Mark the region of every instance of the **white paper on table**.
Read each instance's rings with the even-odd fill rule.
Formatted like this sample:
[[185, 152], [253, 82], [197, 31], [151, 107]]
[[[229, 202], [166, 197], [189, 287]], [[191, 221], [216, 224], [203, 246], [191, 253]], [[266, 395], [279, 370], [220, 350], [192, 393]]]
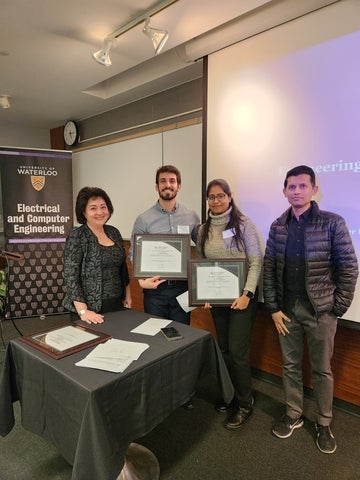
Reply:
[[77, 366], [105, 370], [117, 373], [122, 372], [135, 360], [137, 360], [140, 356], [149, 346], [148, 344], [115, 339], [111, 339], [106, 342], [98, 345], [82, 360], [76, 363]]
[[189, 306], [189, 296], [188, 291], [185, 292], [177, 296], [176, 298], [181, 308], [187, 313], [195, 309], [197, 307], [193, 307]]
[[131, 329], [131, 333], [135, 333], [148, 335], [153, 336], [160, 332], [160, 329], [167, 326], [171, 321], [171, 320], [155, 318], [150, 318], [132, 330]]
[[108, 371], [115, 373], [121, 373], [134, 361], [127, 358], [122, 359], [121, 361], [112, 359], [105, 358], [101, 358], [91, 359], [86, 358], [74, 364], [77, 366], [96, 369]]

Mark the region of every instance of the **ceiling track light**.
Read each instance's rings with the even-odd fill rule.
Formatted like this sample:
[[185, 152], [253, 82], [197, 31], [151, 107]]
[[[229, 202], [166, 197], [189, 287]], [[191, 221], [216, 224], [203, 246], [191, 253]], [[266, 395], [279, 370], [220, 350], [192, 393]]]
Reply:
[[154, 28], [149, 26], [150, 20], [149, 16], [145, 21], [145, 25], [142, 31], [147, 36], [151, 39], [155, 52], [155, 54], [159, 54], [168, 39], [169, 36], [167, 31]]
[[108, 67], [112, 65], [112, 63], [110, 57], [110, 50], [113, 45], [115, 41], [115, 39], [108, 37], [104, 39], [102, 49], [98, 51], [93, 54], [93, 58], [99, 63], [103, 65]]
[[9, 100], [11, 97], [8, 95], [0, 95], [0, 107], [4, 109], [10, 108], [11, 106]]
[[152, 40], [154, 48], [156, 54], [160, 53], [168, 38], [168, 32], [166, 31], [149, 27], [150, 17], [179, 0], [163, 0], [153, 7], [118, 29], [107, 36], [104, 40], [102, 49], [94, 53], [92, 56], [97, 62], [104, 66], [110, 67], [112, 64], [110, 57], [110, 51], [118, 37], [139, 24], [145, 21], [145, 25], [142, 31]]

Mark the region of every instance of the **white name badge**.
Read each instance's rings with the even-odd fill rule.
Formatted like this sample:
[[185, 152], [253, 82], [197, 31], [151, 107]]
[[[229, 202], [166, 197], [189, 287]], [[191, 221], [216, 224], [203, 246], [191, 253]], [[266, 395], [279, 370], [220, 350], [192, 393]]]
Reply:
[[188, 234], [190, 233], [190, 229], [188, 225], [178, 225], [177, 228], [177, 233], [180, 234]]
[[235, 233], [234, 229], [227, 229], [229, 230], [225, 230], [222, 232], [222, 236], [224, 240], [225, 239], [233, 237], [235, 234]]

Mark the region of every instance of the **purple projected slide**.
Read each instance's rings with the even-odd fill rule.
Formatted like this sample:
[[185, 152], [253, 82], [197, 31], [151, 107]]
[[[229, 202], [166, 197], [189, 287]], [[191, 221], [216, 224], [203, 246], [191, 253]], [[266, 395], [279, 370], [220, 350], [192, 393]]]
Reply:
[[[215, 108], [208, 113], [216, 116], [216, 129], [219, 136], [218, 150], [225, 160], [226, 168], [220, 176], [227, 175], [242, 210], [256, 222], [266, 242], [270, 225], [289, 205], [282, 193], [285, 173], [294, 166], [306, 163], [316, 171], [319, 192], [316, 198], [322, 209], [336, 212], [344, 217], [351, 232], [358, 258], [360, 254], [360, 63], [360, 30], [347, 35], [255, 65], [240, 67], [230, 79], [222, 79], [221, 92], [214, 103]], [[359, 281], [352, 306], [343, 318], [360, 322], [360, 283]]]
[[[300, 163], [310, 165], [316, 172], [320, 191], [317, 199], [321, 204], [321, 208], [334, 211], [344, 216], [352, 233], [358, 252], [360, 251], [360, 102], [360, 62], [354, 60], [360, 50], [360, 31], [277, 60], [261, 67], [267, 71], [260, 76], [266, 84], [266, 90], [279, 98], [272, 112], [271, 137], [269, 136], [261, 154], [256, 153], [257, 161], [252, 164], [250, 157], [247, 169], [253, 169], [254, 179], [260, 174], [266, 179], [267, 191], [270, 185], [278, 186], [280, 193], [286, 170]], [[277, 201], [277, 213], [281, 213], [281, 208]], [[248, 198], [244, 193], [243, 189], [240, 198]], [[260, 149], [261, 136], [257, 143]], [[259, 73], [253, 72], [258, 80]], [[282, 207], [287, 206], [284, 200]], [[274, 197], [272, 188], [271, 197]], [[264, 232], [267, 236], [267, 227]]]

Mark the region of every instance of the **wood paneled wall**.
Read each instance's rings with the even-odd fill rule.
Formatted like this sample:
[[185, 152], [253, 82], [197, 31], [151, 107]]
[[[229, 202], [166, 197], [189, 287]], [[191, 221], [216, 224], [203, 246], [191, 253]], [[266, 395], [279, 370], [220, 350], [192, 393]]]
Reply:
[[65, 150], [65, 145], [63, 133], [64, 133], [64, 126], [54, 128], [50, 130], [50, 140], [51, 148], [54, 149], [61, 150]]
[[[360, 407], [360, 330], [351, 329], [340, 325], [336, 335], [334, 353], [332, 362], [335, 385], [334, 390], [334, 397]], [[282, 373], [282, 364], [281, 353], [277, 334], [270, 315], [266, 312], [260, 309], [254, 325], [251, 348], [251, 361], [252, 367], [267, 373], [281, 377]], [[209, 311], [198, 308], [191, 313], [191, 325], [198, 328], [202, 328], [211, 332], [216, 336], [213, 322]], [[137, 280], [132, 278], [131, 283], [134, 309], [143, 311], [142, 289], [140, 288]], [[304, 364], [304, 383], [305, 387], [311, 387], [311, 372], [306, 349], [305, 347]], [[125, 242], [127, 250], [130, 242]], [[131, 268], [129, 264], [130, 273]]]

